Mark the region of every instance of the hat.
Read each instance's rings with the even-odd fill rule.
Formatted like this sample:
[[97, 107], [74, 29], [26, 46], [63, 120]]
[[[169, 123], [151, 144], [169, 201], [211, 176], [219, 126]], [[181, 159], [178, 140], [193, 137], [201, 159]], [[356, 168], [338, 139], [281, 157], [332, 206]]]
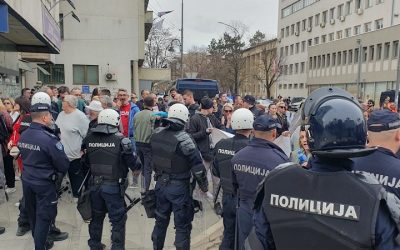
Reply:
[[369, 131], [374, 132], [378, 132], [396, 129], [396, 128], [400, 128], [400, 119], [399, 114], [386, 109], [382, 109], [384, 110], [376, 110], [372, 112], [367, 122], [368, 128]]
[[94, 111], [99, 112], [103, 110], [103, 108], [100, 101], [94, 100], [92, 101], [91, 101], [89, 105], [85, 107], [88, 109], [92, 111]]
[[243, 101], [251, 105], [255, 105], [256, 99], [255, 101], [255, 97], [250, 95], [246, 95], [243, 99]]
[[201, 109], [209, 109], [213, 107], [213, 103], [212, 99], [211, 99], [208, 97], [203, 97], [200, 102], [201, 106]]
[[31, 106], [31, 112], [42, 112], [49, 111], [50, 113], [51, 109], [50, 105], [43, 103], [37, 103]]
[[272, 118], [270, 115], [264, 114], [266, 115], [262, 115], [256, 118], [253, 124], [253, 126], [254, 130], [259, 131], [269, 131], [275, 129], [279, 127], [278, 125], [279, 125], [276, 119]]

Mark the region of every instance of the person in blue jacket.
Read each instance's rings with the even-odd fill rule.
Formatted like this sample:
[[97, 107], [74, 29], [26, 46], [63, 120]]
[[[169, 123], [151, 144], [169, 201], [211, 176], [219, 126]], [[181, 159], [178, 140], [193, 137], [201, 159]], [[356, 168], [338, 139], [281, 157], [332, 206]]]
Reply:
[[367, 134], [366, 124], [360, 106], [351, 94], [341, 89], [325, 87], [314, 91], [307, 99], [304, 105], [303, 120], [308, 126], [308, 141], [313, 157], [310, 161], [310, 170], [302, 169], [298, 164], [290, 163], [279, 166], [273, 171], [268, 174], [259, 189], [255, 204], [255, 229], [249, 236], [245, 244], [250, 249], [295, 249], [299, 250], [318, 249], [330, 250], [339, 249], [343, 250], [364, 249], [400, 249], [399, 242], [399, 218], [400, 202], [395, 195], [386, 191], [373, 176], [366, 174], [356, 174], [352, 172], [353, 162], [350, 158], [366, 156], [374, 152], [375, 148], [366, 148]]
[[261, 115], [255, 119], [253, 126], [254, 133], [254, 137], [249, 143], [249, 145], [238, 151], [232, 159], [233, 173], [233, 184], [239, 200], [239, 207], [237, 212], [238, 224], [238, 249], [243, 249], [244, 241], [250, 232], [253, 226], [253, 206], [256, 196], [257, 186], [272, 169], [281, 164], [289, 161], [282, 149], [273, 143], [276, 137], [277, 131], [276, 132], [277, 124], [275, 119], [268, 115]]
[[22, 179], [23, 193], [25, 200], [25, 208], [28, 214], [29, 219], [35, 246], [35, 250], [39, 250], [50, 249], [53, 245], [53, 241], [47, 239], [51, 224], [55, 219], [57, 212], [57, 198], [56, 181], [62, 179], [69, 167], [69, 161], [64, 151], [63, 146], [57, 137], [50, 128], [53, 124], [50, 105], [42, 103], [36, 103], [31, 108], [31, 112], [32, 122], [29, 127], [21, 136], [18, 145], [22, 159], [24, 170], [22, 174]]
[[393, 193], [398, 197], [400, 197], [400, 159], [395, 155], [400, 149], [400, 118], [398, 114], [387, 110], [376, 110], [371, 113], [367, 122], [368, 128], [368, 147], [377, 147], [376, 151], [369, 155], [364, 157], [354, 158], [354, 169], [356, 172], [361, 171], [367, 172], [373, 174], [386, 189], [388, 191]]

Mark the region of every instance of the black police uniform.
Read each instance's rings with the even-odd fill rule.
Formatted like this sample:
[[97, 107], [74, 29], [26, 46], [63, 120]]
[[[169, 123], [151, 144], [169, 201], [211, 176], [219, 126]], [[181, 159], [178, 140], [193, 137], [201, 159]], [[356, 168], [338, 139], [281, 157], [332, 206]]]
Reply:
[[184, 123], [179, 120], [172, 119], [165, 119], [170, 125], [165, 128], [160, 128], [152, 135], [151, 142], [151, 147], [153, 154], [153, 164], [157, 182], [155, 187], [156, 199], [156, 223], [152, 234], [153, 248], [156, 250], [163, 249], [167, 230], [169, 223], [171, 213], [174, 212], [174, 222], [176, 231], [175, 240], [176, 249], [185, 250], [190, 248], [190, 236], [192, 227], [191, 223], [193, 219], [194, 215], [193, 201], [191, 196], [190, 183], [191, 173], [195, 177], [202, 191], [207, 192], [208, 183], [206, 176], [206, 171], [199, 152], [193, 140], [184, 130]]
[[[386, 189], [388, 191], [393, 193], [400, 198], [400, 159], [390, 150], [381, 145], [376, 151], [369, 155], [364, 157], [354, 158], [353, 161], [355, 162], [354, 167], [355, 172], [362, 171], [367, 172], [375, 176], [375, 177]], [[400, 128], [400, 118], [398, 114], [387, 110], [377, 110], [372, 112], [367, 122], [369, 131], [378, 133], [384, 131], [392, 130]]]
[[[272, 142], [258, 138], [253, 138], [246, 147], [236, 153], [232, 159], [233, 171], [233, 182], [238, 194], [239, 202], [239, 207], [237, 211], [238, 225], [238, 243], [239, 249], [243, 249], [244, 242], [253, 227], [253, 206], [256, 195], [257, 186], [271, 170], [281, 164], [289, 161], [283, 150]], [[277, 125], [275, 120], [269, 115], [264, 115], [255, 119], [253, 126], [255, 130], [264, 131], [269, 131], [275, 129]]]
[[[24, 170], [22, 174], [23, 193], [25, 200], [25, 207], [29, 217], [35, 244], [35, 249], [45, 249], [45, 244], [49, 230], [51, 224], [54, 220], [57, 213], [57, 192], [55, 182], [57, 176], [64, 176], [68, 169], [69, 165], [68, 159], [64, 152], [62, 144], [47, 126], [34, 122], [32, 122], [27, 130], [22, 134], [18, 143], [18, 147], [21, 154]], [[48, 105], [45, 105], [40, 111], [46, 110], [49, 111]], [[34, 106], [32, 111], [36, 111]]]
[[234, 249], [236, 222], [236, 215], [237, 197], [234, 186], [233, 187], [232, 170], [233, 170], [231, 160], [236, 153], [247, 145], [249, 141], [249, 138], [241, 134], [237, 134], [232, 138], [222, 140], [217, 143], [214, 149], [213, 174], [220, 178], [220, 182], [223, 192], [222, 203], [223, 201], [223, 215], [222, 213], [224, 228], [223, 239], [219, 249]]
[[87, 242], [91, 249], [104, 249], [101, 242], [104, 218], [107, 212], [112, 226], [111, 243], [112, 241], [112, 249], [125, 249], [125, 226], [127, 218], [124, 197], [127, 182], [126, 177], [129, 170], [136, 171], [136, 155], [134, 155], [131, 142], [128, 138], [124, 138], [122, 134], [118, 133], [118, 128], [114, 126], [99, 123], [96, 127], [91, 129], [89, 133], [83, 141], [82, 149], [85, 150], [84, 160], [86, 165], [90, 167], [92, 177], [89, 182], [92, 214], [92, 219], [89, 225], [89, 232], [90, 238]]

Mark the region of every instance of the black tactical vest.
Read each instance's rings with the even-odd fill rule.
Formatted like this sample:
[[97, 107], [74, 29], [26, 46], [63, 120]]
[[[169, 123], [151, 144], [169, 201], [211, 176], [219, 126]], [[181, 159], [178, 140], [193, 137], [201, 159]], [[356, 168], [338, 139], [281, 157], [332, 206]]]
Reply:
[[248, 145], [249, 139], [247, 138], [242, 138], [238, 139], [234, 138], [229, 139], [221, 140], [217, 145], [215, 158], [218, 162], [218, 164], [220, 175], [221, 186], [224, 192], [232, 194], [234, 191], [232, 180], [232, 170], [233, 172], [231, 160], [236, 152]]
[[182, 155], [176, 153], [178, 150], [178, 146], [180, 142], [177, 137], [177, 133], [183, 133], [167, 129], [163, 129], [158, 132], [152, 135], [151, 141], [152, 155], [152, 160], [155, 172], [161, 172], [169, 174], [178, 174], [186, 172], [190, 170], [190, 166], [188, 160]]
[[102, 176], [104, 180], [111, 181], [117, 181], [121, 178], [126, 178], [127, 173], [127, 169], [121, 166], [121, 160], [120, 160], [122, 148], [121, 147], [121, 141], [123, 137], [120, 135], [112, 134], [94, 133], [90, 133], [85, 140], [86, 151], [91, 170], [91, 174], [94, 176]]
[[373, 249], [375, 232], [375, 225], [380, 203], [384, 190], [380, 185], [370, 184], [362, 180], [363, 176], [357, 175], [350, 172], [311, 172], [294, 165], [271, 172], [266, 178], [264, 185], [264, 195], [260, 194], [257, 198], [263, 197], [262, 207], [269, 220], [276, 247], [280, 250], [340, 250]]

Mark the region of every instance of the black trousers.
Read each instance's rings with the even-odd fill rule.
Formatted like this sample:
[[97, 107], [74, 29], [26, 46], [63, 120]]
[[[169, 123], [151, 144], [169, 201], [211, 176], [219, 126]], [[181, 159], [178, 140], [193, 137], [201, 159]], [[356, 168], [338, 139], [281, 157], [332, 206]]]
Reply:
[[3, 156], [4, 168], [4, 173], [6, 180], [6, 184], [8, 188], [14, 188], [15, 186], [15, 173], [13, 163], [13, 158], [11, 155], [7, 154], [4, 158]]

